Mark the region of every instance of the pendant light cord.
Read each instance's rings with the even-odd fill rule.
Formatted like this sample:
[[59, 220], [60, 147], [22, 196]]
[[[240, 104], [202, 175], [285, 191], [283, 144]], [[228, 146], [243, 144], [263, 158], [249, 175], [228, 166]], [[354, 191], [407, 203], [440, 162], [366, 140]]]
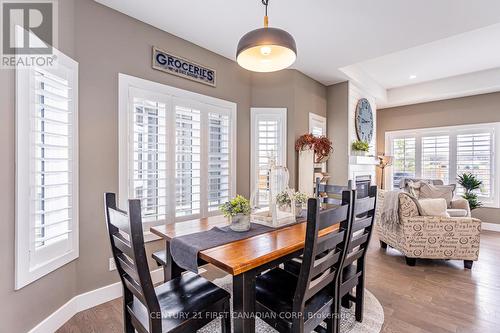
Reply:
[[264, 25], [267, 29], [268, 25], [268, 8], [269, 0], [261, 0], [263, 5], [265, 6], [265, 12]]

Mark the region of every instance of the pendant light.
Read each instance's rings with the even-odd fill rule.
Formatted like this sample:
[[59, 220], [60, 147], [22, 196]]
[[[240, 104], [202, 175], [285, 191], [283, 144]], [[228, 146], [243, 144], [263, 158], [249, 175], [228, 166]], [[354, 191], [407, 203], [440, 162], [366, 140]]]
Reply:
[[290, 66], [295, 62], [297, 55], [297, 50], [295, 41], [292, 35], [281, 29], [268, 27], [268, 19], [267, 12], [269, 0], [261, 0], [265, 8], [264, 28], [257, 29], [249, 32], [240, 39], [237, 49], [237, 63], [242, 67], [248, 70], [258, 72], [272, 72], [281, 70]]

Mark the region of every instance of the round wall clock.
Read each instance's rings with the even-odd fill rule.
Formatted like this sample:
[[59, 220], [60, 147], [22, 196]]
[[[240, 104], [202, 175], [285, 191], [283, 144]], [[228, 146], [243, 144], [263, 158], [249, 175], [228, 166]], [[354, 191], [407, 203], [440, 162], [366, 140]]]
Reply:
[[373, 137], [374, 127], [374, 121], [373, 114], [371, 106], [369, 102], [366, 98], [361, 98], [357, 104], [355, 117], [356, 123], [356, 130], [358, 139], [366, 142], [371, 143]]

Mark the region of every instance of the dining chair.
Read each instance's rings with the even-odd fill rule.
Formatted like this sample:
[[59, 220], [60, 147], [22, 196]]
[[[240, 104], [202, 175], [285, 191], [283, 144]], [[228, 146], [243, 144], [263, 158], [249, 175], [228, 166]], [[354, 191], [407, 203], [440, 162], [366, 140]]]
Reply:
[[[370, 186], [368, 193], [368, 197], [362, 198], [357, 198], [354, 203], [353, 208], [351, 235], [348, 240], [347, 253], [343, 266], [339, 288], [339, 295], [342, 299], [342, 306], [347, 307], [351, 307], [351, 302], [355, 302], [355, 317], [357, 322], [362, 322], [363, 318], [364, 291], [365, 281], [365, 268], [366, 256], [373, 229], [377, 194], [377, 186]], [[355, 297], [351, 293], [355, 287]]]
[[[308, 209], [305, 242], [300, 273], [296, 275], [278, 267], [257, 277], [256, 282], [256, 312], [262, 319], [279, 332], [310, 332], [318, 328], [324, 320], [327, 324], [327, 332], [338, 332], [338, 326], [336, 326], [335, 315], [340, 307], [340, 302], [336, 288], [345, 257], [350, 229], [351, 203], [356, 191], [345, 191], [342, 196], [342, 201], [340, 206], [326, 210], [320, 211], [320, 201], [316, 198], [308, 199]], [[328, 230], [339, 224], [338, 232]], [[327, 255], [320, 255], [327, 252]]]
[[140, 200], [129, 200], [129, 209], [128, 213], [117, 208], [115, 193], [105, 193], [104, 197], [105, 205], [105, 216], [113, 255], [123, 287], [124, 333], [132, 333], [136, 331], [141, 333], [194, 332], [216, 318], [215, 314], [222, 315], [222, 332], [231, 333], [231, 321], [229, 309], [230, 294], [212, 283], [196, 274], [190, 272], [156, 287], [153, 285], [148, 265], [144, 242]]

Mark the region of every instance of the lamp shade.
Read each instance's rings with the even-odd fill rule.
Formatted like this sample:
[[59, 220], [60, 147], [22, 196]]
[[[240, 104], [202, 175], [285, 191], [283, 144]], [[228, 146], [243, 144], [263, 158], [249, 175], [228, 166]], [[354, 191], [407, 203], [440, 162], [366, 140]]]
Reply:
[[248, 70], [258, 72], [272, 72], [281, 70], [287, 68], [295, 62], [297, 55], [297, 50], [294, 38], [287, 32], [281, 29], [265, 27], [251, 31], [243, 36], [238, 43], [237, 52], [237, 63], [242, 67]]

